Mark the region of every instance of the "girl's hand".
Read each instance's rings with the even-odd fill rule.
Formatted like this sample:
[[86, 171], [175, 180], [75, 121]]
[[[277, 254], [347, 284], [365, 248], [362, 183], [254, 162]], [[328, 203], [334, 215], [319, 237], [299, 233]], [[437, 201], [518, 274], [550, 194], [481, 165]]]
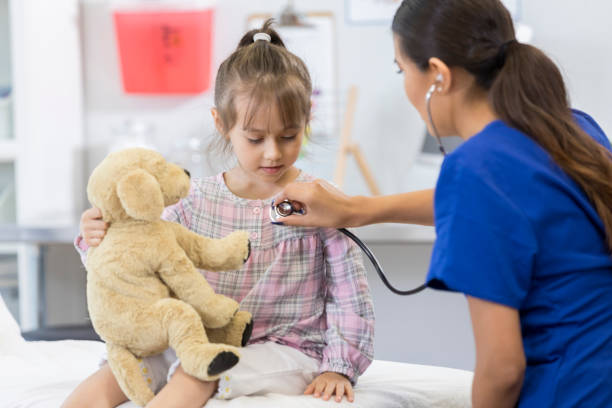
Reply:
[[314, 398], [319, 398], [322, 394], [325, 401], [329, 400], [334, 393], [336, 394], [335, 401], [340, 403], [344, 394], [349, 402], [354, 402], [354, 394], [351, 383], [344, 375], [333, 372], [324, 372], [315, 378], [309, 386], [304, 390], [304, 395], [314, 394]]
[[105, 235], [106, 231], [108, 227], [107, 223], [102, 220], [102, 214], [100, 209], [93, 207], [83, 212], [80, 222], [80, 227], [81, 235], [88, 246], [93, 247], [98, 246]]

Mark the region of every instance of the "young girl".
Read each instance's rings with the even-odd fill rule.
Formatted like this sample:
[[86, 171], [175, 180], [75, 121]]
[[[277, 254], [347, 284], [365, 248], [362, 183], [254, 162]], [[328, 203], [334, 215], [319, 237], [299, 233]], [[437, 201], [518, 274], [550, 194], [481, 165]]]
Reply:
[[[164, 212], [164, 218], [181, 224], [200, 234], [217, 239], [239, 229], [250, 232], [252, 253], [243, 270], [219, 274], [203, 271], [206, 278], [216, 291], [240, 302], [242, 309], [252, 312], [254, 325], [251, 341], [241, 352], [241, 361], [216, 382], [203, 382], [186, 374], [170, 350], [162, 355], [142, 359], [143, 374], [157, 395], [147, 406], [152, 407], [200, 407], [212, 397], [224, 399], [270, 392], [290, 394], [312, 394], [327, 400], [334, 394], [337, 402], [344, 396], [353, 402], [353, 386], [372, 361], [374, 320], [372, 304], [359, 249], [335, 229], [282, 227], [271, 224], [268, 213], [273, 198], [287, 183], [314, 180], [293, 166], [299, 154], [310, 113], [311, 82], [306, 66], [299, 58], [288, 51], [268, 20], [261, 29], [248, 32], [241, 40], [235, 52], [222, 63], [217, 74], [213, 115], [222, 145], [235, 154], [238, 164], [230, 170], [216, 176], [193, 181], [189, 196]], [[116, 406], [127, 400], [106, 364], [100, 370], [84, 381], [64, 403], [64, 407]], [[97, 209], [89, 209], [82, 216], [82, 237], [77, 238], [77, 247], [83, 255], [87, 245], [98, 245], [106, 229]]]

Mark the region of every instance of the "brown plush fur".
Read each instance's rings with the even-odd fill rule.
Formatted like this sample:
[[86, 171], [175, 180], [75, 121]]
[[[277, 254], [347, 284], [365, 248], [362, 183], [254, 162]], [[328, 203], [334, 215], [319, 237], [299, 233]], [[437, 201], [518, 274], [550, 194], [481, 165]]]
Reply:
[[223, 371], [238, 363], [238, 348], [250, 331], [251, 317], [248, 312], [238, 310], [237, 301], [216, 294], [196, 268], [218, 271], [240, 269], [249, 255], [247, 232], [235, 232], [220, 240], [204, 238], [175, 223], [159, 220], [164, 207], [175, 203], [188, 194], [190, 183], [189, 176], [178, 166], [168, 163], [157, 152], [135, 148], [110, 154], [92, 173], [87, 189], [90, 202], [102, 211], [104, 221], [110, 223], [106, 235], [99, 246], [90, 249], [87, 258], [87, 293], [89, 313], [95, 330], [106, 343], [109, 364], [121, 388], [131, 400], [143, 406], [154, 396], [139, 370], [139, 358], [161, 352], [169, 346], [175, 350], [185, 371], [202, 380], [214, 380]]

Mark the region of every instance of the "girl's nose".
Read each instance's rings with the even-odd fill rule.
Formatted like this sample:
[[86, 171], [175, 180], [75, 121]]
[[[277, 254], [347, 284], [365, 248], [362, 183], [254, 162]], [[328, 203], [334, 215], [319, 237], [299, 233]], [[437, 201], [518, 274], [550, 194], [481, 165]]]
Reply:
[[282, 154], [276, 141], [271, 140], [266, 143], [264, 153], [264, 158], [268, 160], [277, 160], [281, 158]]

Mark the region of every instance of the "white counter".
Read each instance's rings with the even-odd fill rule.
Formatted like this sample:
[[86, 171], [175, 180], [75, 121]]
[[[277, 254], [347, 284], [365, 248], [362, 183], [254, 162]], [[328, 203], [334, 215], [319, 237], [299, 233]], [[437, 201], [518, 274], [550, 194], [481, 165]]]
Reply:
[[410, 244], [415, 243], [434, 243], [436, 236], [434, 227], [406, 224], [378, 224], [368, 226], [350, 229], [354, 234], [367, 243], [406, 243]]

